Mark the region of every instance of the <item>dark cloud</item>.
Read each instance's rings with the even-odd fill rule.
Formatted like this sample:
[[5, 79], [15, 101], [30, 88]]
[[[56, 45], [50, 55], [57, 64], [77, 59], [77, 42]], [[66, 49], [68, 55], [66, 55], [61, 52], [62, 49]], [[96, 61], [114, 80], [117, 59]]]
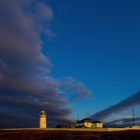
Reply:
[[[54, 18], [54, 14], [51, 7], [39, 1], [31, 0], [1, 0], [0, 3], [0, 127], [38, 127], [38, 115], [41, 110], [45, 110], [48, 116], [49, 122], [52, 125], [54, 121], [60, 122], [68, 122], [72, 120], [68, 117], [71, 111], [70, 107], [66, 107], [70, 96], [75, 99], [85, 97], [91, 93], [82, 83], [72, 78], [56, 79], [50, 76], [52, 66], [51, 62], [49, 58], [43, 54], [42, 49], [42, 45], [41, 34], [47, 32], [48, 39], [55, 35], [50, 28], [50, 25]], [[69, 90], [69, 94], [65, 93]]]
[[102, 120], [106, 118], [114, 113], [120, 112], [126, 109], [129, 109], [127, 108], [134, 106], [132, 105], [136, 105], [140, 104], [140, 91], [139, 91], [133, 95], [129, 97], [124, 100], [120, 101], [120, 102], [105, 109], [101, 111], [96, 113], [97, 114], [92, 115], [91, 118], [95, 119]]

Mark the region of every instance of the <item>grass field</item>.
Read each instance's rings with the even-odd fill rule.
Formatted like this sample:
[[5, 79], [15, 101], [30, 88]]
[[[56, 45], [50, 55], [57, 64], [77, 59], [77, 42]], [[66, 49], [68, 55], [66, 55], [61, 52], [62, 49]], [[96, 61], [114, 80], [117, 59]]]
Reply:
[[31, 130], [32, 129], [25, 130], [20, 129], [18, 130], [14, 129], [12, 130], [0, 130], [0, 140], [140, 140], [140, 130], [132, 130], [120, 131], [106, 132], [88, 131], [83, 131], [85, 130], [79, 131], [75, 131], [61, 130], [41, 130], [37, 129]]

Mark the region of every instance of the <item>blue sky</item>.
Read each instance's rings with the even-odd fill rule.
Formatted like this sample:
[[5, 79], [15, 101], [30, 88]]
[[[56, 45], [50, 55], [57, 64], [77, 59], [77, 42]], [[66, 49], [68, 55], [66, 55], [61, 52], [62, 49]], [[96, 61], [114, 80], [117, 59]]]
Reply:
[[[45, 110], [48, 116], [49, 126], [55, 126], [54, 122], [65, 123], [71, 122], [71, 120], [75, 120], [79, 115], [79, 119], [91, 116], [95, 117], [99, 116], [104, 121], [109, 121], [132, 118], [131, 109], [135, 105], [135, 115], [139, 118], [139, 113], [140, 95], [139, 91], [140, 67], [140, 43], [139, 39], [140, 33], [140, 11], [139, 7], [140, 3], [138, 0], [85, 0], [34, 0], [30, 1], [26, 0], [14, 0], [11, 2], [8, 0], [0, 0], [0, 7], [0, 81], [0, 127], [38, 127], [38, 115], [41, 110]], [[23, 121], [17, 124], [16, 122], [22, 119]]]
[[[132, 1], [132, 0], [115, 1], [107, 0], [108, 1], [101, 0], [75, 1], [71, 0], [71, 1], [52, 2], [51, 6], [55, 8], [54, 9], [56, 29], [54, 29], [58, 34], [49, 45], [45, 52], [52, 59], [53, 67], [52, 74], [58, 77], [71, 76], [83, 82], [89, 88], [93, 91], [93, 96], [92, 94], [89, 100], [83, 100], [76, 103], [72, 103], [73, 113], [74, 116], [79, 113], [83, 116], [87, 114], [87, 112], [90, 114], [94, 113], [122, 100], [139, 90], [140, 68], [140, 55], [139, 57], [140, 49], [140, 43], [139, 39], [140, 33], [140, 11], [139, 6], [140, 2], [137, 0]], [[64, 5], [60, 8], [58, 8], [57, 5]]]

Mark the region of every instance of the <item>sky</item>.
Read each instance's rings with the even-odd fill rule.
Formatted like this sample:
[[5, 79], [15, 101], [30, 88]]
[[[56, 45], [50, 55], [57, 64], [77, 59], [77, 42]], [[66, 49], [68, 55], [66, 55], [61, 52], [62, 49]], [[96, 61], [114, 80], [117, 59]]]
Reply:
[[13, 0], [1, 0], [0, 3], [0, 87], [0, 127], [39, 127], [39, 112], [44, 109], [48, 116], [48, 125], [51, 127], [63, 123], [69, 123], [75, 120], [88, 117], [105, 122], [120, 122], [120, 120], [124, 122], [129, 121], [132, 117], [132, 106], [135, 111], [135, 116], [139, 122], [140, 113], [139, 109], [140, 105], [140, 81], [140, 60], [140, 43], [139, 39], [140, 33], [140, 10], [139, 8], [140, 2], [137, 0], [79, 0]]

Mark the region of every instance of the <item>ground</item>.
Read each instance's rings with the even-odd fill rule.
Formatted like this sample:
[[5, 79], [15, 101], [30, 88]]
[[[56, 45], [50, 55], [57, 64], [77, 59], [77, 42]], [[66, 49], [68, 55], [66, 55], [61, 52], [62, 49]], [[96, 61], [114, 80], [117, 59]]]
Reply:
[[57, 130], [0, 130], [0, 140], [140, 140], [140, 130], [131, 130], [123, 131], [107, 132], [103, 132], [85, 131], [75, 131], [61, 130], [63, 131]]

